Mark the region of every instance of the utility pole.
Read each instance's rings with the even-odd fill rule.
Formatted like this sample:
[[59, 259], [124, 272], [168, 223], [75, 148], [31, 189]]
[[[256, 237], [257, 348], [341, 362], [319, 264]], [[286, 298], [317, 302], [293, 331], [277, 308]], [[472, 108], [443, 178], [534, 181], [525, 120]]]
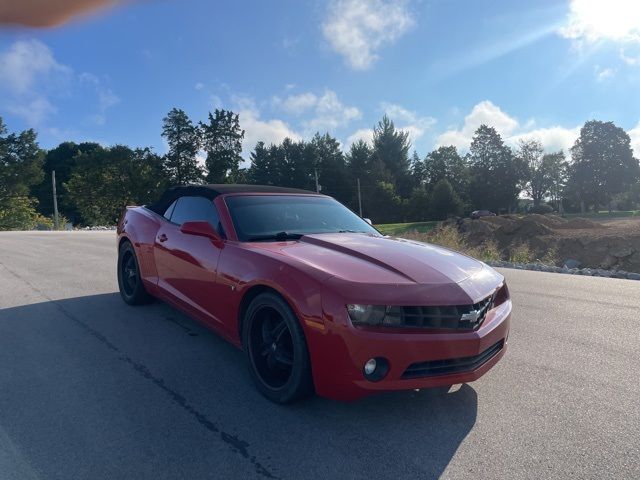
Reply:
[[52, 173], [52, 192], [53, 196], [54, 216], [54, 226], [57, 231], [59, 228], [59, 218], [57, 202], [56, 184], [55, 175], [55, 170], [53, 170]]
[[360, 217], [364, 216], [363, 215], [362, 208], [361, 195], [361, 191], [360, 180], [361, 179], [357, 178], [357, 192], [358, 196], [359, 212]]
[[316, 189], [316, 193], [319, 193], [321, 188], [318, 181], [318, 176], [317, 169], [314, 170], [315, 176], [315, 181]]

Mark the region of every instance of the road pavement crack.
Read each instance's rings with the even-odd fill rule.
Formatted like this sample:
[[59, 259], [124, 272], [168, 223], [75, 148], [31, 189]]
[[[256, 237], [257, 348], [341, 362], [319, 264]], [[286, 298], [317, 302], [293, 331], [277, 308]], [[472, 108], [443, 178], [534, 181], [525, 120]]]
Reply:
[[259, 462], [256, 457], [249, 452], [249, 443], [226, 431], [208, 418], [189, 403], [185, 397], [165, 384], [164, 380], [153, 375], [148, 367], [141, 363], [137, 362], [127, 355], [104, 335], [75, 316], [56, 300], [51, 298], [43, 291], [5, 265], [0, 263], [12, 276], [29, 286], [32, 290], [51, 303], [68, 319], [72, 321], [88, 334], [95, 338], [110, 350], [118, 354], [117, 359], [126, 363], [132, 367], [135, 372], [165, 392], [173, 402], [192, 416], [198, 423], [211, 432], [218, 434], [220, 438], [231, 450], [250, 462], [258, 474], [266, 478], [275, 479], [280, 479]]

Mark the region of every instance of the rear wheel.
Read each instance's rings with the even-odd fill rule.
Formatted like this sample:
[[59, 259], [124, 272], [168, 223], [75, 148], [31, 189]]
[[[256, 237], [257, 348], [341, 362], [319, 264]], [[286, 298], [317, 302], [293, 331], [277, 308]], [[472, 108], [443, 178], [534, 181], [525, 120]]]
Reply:
[[152, 298], [146, 291], [143, 285], [137, 260], [134, 249], [130, 242], [126, 241], [121, 245], [119, 251], [117, 269], [118, 282], [120, 294], [125, 302], [130, 305], [135, 305], [144, 304], [150, 302]]
[[298, 320], [286, 302], [276, 294], [264, 293], [257, 296], [251, 303], [246, 312], [243, 325], [243, 343], [248, 359], [252, 377], [259, 391], [271, 401], [282, 404], [294, 402], [311, 394], [313, 390], [310, 361], [305, 337]]

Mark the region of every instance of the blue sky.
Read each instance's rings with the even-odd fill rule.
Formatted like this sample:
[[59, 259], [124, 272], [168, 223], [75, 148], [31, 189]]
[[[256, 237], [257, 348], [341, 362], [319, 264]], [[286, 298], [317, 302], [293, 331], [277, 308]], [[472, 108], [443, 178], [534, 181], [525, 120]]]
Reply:
[[246, 134], [245, 156], [258, 140], [277, 142], [288, 136], [307, 139], [316, 131], [330, 131], [346, 147], [357, 138], [370, 139], [372, 126], [387, 112], [400, 128], [408, 130], [415, 148], [423, 156], [439, 144], [453, 144], [465, 151], [475, 128], [484, 122], [495, 126], [511, 145], [528, 136], [540, 139], [548, 150], [569, 147], [575, 139], [580, 126], [588, 119], [611, 120], [629, 132], [640, 155], [640, 3], [633, 0], [589, 0], [520, 2], [495, 0], [311, 0], [251, 1], [167, 0], [134, 2], [52, 29], [5, 29], [0, 32], [0, 113], [11, 130], [36, 127], [42, 147], [52, 147], [65, 140], [151, 146], [161, 154], [166, 148], [160, 136], [162, 118], [173, 106], [184, 109], [195, 120], [204, 120], [208, 111], [220, 106], [237, 111]]

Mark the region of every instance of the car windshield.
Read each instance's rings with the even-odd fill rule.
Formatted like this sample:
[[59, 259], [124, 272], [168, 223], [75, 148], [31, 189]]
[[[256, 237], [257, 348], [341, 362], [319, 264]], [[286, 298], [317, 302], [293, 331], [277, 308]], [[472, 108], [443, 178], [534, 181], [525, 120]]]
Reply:
[[239, 241], [261, 241], [294, 239], [306, 234], [345, 232], [364, 233], [380, 235], [372, 226], [340, 203], [328, 197], [299, 195], [249, 195], [228, 197], [226, 201]]

